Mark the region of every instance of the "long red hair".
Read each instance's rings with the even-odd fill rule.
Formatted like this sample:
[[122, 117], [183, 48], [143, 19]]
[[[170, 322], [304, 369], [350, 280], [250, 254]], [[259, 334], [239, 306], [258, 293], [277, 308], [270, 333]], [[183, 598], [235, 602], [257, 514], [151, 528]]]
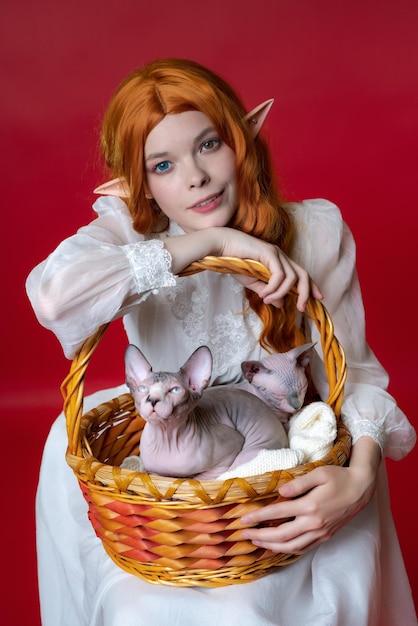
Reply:
[[[210, 118], [221, 139], [235, 152], [238, 196], [238, 208], [229, 226], [278, 245], [286, 254], [291, 251], [293, 236], [293, 225], [285, 209], [275, 180], [270, 153], [262, 136], [253, 137], [248, 123], [245, 119], [246, 110], [238, 95], [226, 81], [210, 70], [192, 61], [180, 59], [164, 59], [155, 61], [131, 73], [120, 85], [111, 99], [104, 117], [101, 139], [101, 146], [106, 164], [115, 177], [125, 177], [131, 194], [126, 200], [133, 218], [134, 229], [143, 234], [162, 229], [163, 215], [153, 200], [148, 198], [144, 161], [144, 146], [149, 133], [166, 116], [196, 109]], [[264, 347], [279, 351], [304, 341], [295, 324], [295, 309], [293, 296], [286, 297], [283, 309], [265, 305], [254, 292], [247, 290], [246, 295], [252, 308], [263, 321], [263, 329], [260, 340]]]

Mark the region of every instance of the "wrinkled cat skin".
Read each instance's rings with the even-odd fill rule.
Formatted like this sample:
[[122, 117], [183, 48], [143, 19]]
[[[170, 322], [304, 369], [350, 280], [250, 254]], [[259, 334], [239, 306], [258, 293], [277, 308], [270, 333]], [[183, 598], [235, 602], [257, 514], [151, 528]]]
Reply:
[[245, 381], [239, 384], [239, 388], [249, 391], [267, 403], [283, 424], [287, 425], [289, 419], [293, 413], [302, 407], [308, 386], [308, 380], [304, 369], [308, 364], [313, 343], [308, 343], [292, 349], [285, 353], [276, 353], [258, 361], [245, 361], [241, 365]]
[[[150, 364], [138, 348], [130, 344], [125, 353], [126, 380], [140, 415], [146, 420], [141, 439], [141, 460], [146, 472], [175, 477], [193, 477], [201, 479], [214, 479], [220, 474], [254, 458], [261, 449], [275, 449], [289, 447], [286, 432], [274, 413], [256, 396], [242, 389], [224, 386], [207, 388], [212, 370], [212, 355], [206, 345], [198, 348], [177, 373], [153, 372]], [[139, 460], [138, 467], [132, 466], [132, 460], [139, 457], [129, 457], [121, 466], [140, 471]]]

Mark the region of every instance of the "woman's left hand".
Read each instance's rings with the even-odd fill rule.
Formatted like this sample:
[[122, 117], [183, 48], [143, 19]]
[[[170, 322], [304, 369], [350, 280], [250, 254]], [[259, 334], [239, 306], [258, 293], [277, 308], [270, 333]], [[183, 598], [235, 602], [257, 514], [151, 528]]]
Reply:
[[276, 552], [289, 554], [306, 552], [332, 537], [337, 531], [367, 505], [374, 491], [380, 459], [380, 448], [371, 438], [363, 437], [354, 445], [349, 467], [329, 466], [321, 466], [281, 486], [279, 490], [280, 495], [290, 499], [263, 507], [242, 517], [242, 524], [254, 524], [275, 520], [284, 520], [281, 525], [256, 529], [248, 528], [243, 531], [243, 536], [251, 541], [256, 545]]

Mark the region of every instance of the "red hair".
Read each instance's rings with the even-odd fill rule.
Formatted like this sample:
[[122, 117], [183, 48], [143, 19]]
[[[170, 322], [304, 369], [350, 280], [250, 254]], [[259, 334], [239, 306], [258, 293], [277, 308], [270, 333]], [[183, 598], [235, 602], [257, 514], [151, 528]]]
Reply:
[[[179, 59], [165, 59], [155, 61], [133, 72], [121, 83], [111, 100], [104, 117], [101, 139], [101, 145], [106, 163], [114, 176], [126, 178], [131, 194], [126, 200], [133, 218], [133, 227], [142, 234], [162, 229], [162, 213], [153, 200], [146, 197], [147, 189], [144, 161], [144, 150], [146, 139], [153, 128], [166, 116], [194, 110], [204, 113], [211, 121], [222, 139], [236, 154], [236, 175], [238, 194], [238, 208], [229, 226], [278, 245], [285, 253], [290, 253], [293, 236], [293, 225], [287, 212], [281, 205], [281, 199], [274, 177], [270, 154], [265, 141], [259, 136], [254, 138], [248, 123], [245, 119], [246, 110], [241, 100], [228, 83], [210, 70], [192, 61]], [[286, 297], [284, 309], [277, 309], [263, 303], [254, 292], [247, 290], [246, 294], [250, 304], [262, 320], [264, 327], [259, 341], [266, 347], [281, 351], [303, 341], [295, 326], [294, 301], [292, 296]]]

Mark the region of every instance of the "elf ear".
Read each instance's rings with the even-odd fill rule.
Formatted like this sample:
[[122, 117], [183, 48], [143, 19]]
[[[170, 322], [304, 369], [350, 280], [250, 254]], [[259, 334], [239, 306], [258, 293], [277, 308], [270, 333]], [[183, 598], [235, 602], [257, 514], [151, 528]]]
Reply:
[[130, 196], [130, 192], [127, 184], [125, 178], [116, 178], [105, 183], [97, 187], [93, 192], [94, 194], [103, 195], [108, 195], [122, 197], [122, 198]]
[[267, 116], [274, 102], [274, 99], [269, 99], [256, 107], [245, 116], [244, 119], [249, 122], [253, 136], [256, 137], [260, 131]]

